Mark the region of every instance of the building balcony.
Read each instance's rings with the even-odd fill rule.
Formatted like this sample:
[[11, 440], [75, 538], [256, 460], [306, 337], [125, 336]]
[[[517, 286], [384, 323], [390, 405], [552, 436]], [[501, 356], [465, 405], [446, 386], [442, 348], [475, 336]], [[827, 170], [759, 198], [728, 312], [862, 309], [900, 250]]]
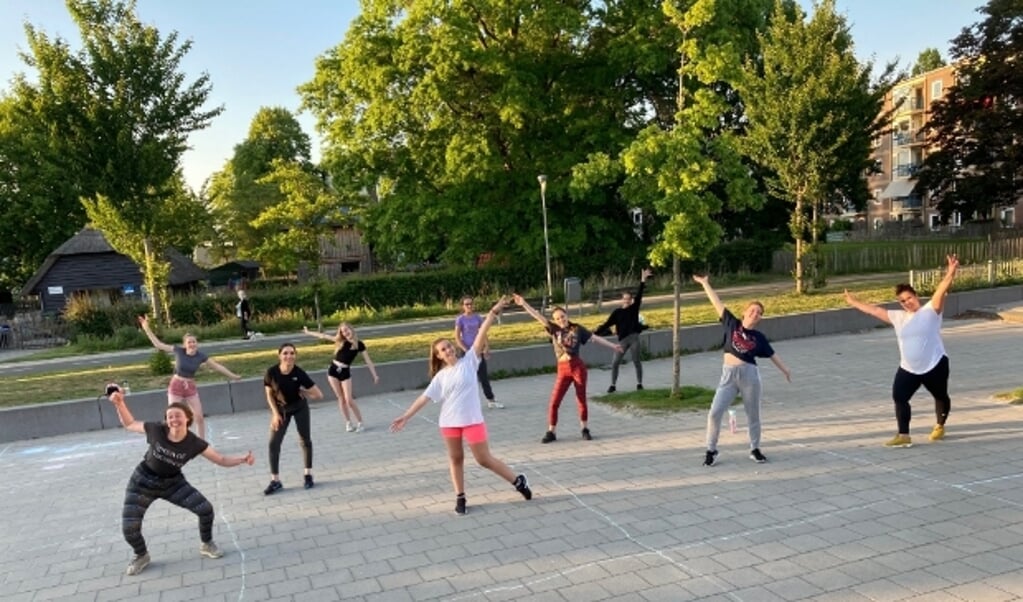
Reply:
[[892, 200], [892, 213], [906, 213], [910, 212], [915, 213], [919, 213], [923, 206], [922, 198], [915, 196], [901, 198]]
[[926, 136], [923, 130], [918, 129], [916, 130], [908, 130], [893, 132], [893, 144], [896, 146], [909, 146], [926, 142]]
[[915, 177], [919, 171], [920, 167], [920, 164], [910, 163], [912, 164], [905, 164], [896, 166], [893, 171], [894, 176], [899, 177]]

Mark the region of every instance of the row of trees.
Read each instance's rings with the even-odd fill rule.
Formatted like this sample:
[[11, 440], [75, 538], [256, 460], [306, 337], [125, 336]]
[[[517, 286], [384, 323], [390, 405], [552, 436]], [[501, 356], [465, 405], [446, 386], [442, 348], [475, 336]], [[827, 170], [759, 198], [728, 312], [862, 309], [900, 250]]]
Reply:
[[[814, 245], [818, 215], [836, 201], [862, 207], [870, 141], [883, 130], [882, 101], [895, 76], [891, 64], [881, 69], [856, 61], [847, 25], [831, 0], [818, 2], [809, 18], [794, 0], [510, 0], [439, 4], [425, 0], [361, 0], [361, 12], [339, 45], [317, 58], [314, 78], [300, 88], [304, 109], [313, 113], [325, 144], [322, 165], [310, 161], [310, 140], [285, 108], [263, 108], [230, 159], [197, 195], [185, 188], [178, 170], [188, 134], [207, 126], [222, 109], [205, 107], [212, 84], [205, 74], [190, 82], [179, 67], [191, 44], [138, 21], [133, 0], [66, 0], [83, 38], [81, 51], [28, 25], [25, 64], [39, 73], [35, 81], [20, 75], [0, 99], [0, 278], [8, 287], [22, 281], [54, 247], [91, 219], [119, 250], [137, 259], [157, 292], [166, 268], [159, 251], [169, 245], [188, 251], [201, 240], [285, 270], [318, 256], [318, 235], [332, 226], [356, 224], [385, 264], [431, 261], [467, 265], [486, 253], [509, 265], [540, 266], [544, 253], [537, 175], [546, 173], [551, 254], [568, 271], [585, 275], [619, 262], [701, 259], [724, 238], [782, 235], [796, 240], [800, 259]], [[1003, 16], [1003, 26], [989, 30], [978, 25], [956, 59], [973, 57], [971, 81], [980, 81], [993, 65], [975, 58], [997, 37], [1013, 44], [1012, 0], [991, 0], [986, 10]], [[1007, 49], [1001, 60], [1003, 83], [1015, 84]], [[647, 218], [638, 238], [629, 217], [636, 208]], [[993, 121], [958, 135], [968, 137], [996, 129]], [[796, 288], [807, 286], [800, 268]]]

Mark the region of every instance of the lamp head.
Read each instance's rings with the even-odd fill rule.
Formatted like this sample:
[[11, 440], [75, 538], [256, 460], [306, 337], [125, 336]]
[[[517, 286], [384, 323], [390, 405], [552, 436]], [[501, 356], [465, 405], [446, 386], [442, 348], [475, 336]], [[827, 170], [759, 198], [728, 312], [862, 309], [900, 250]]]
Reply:
[[541, 191], [542, 192], [544, 192], [546, 187], [547, 180], [547, 176], [545, 174], [537, 175], [537, 179], [540, 185]]

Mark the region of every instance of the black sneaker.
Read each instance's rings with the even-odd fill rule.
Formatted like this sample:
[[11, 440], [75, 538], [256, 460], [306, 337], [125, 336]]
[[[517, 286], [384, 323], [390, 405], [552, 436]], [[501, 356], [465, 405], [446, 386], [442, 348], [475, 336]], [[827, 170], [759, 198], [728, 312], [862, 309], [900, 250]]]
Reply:
[[541, 440], [541, 443], [545, 443], [544, 444], [556, 441], [556, 434], [552, 431], [547, 431]]
[[304, 489], [310, 489], [314, 487], [314, 482], [312, 474], [305, 474], [304, 477]]
[[532, 493], [527, 481], [525, 475], [521, 474], [516, 477], [513, 484], [516, 489], [526, 500], [530, 500], [532, 497]]
[[758, 447], [750, 452], [750, 458], [754, 461], [758, 463], [766, 463], [767, 459], [761, 452]]
[[283, 488], [282, 483], [278, 480], [271, 480], [268, 486], [264, 490], [264, 495], [271, 495], [275, 493]]
[[592, 437], [590, 432], [588, 428], [583, 428], [581, 432], [581, 435], [584, 440], [592, 440]]
[[467, 511], [466, 504], [466, 498], [464, 494], [463, 494], [456, 497], [455, 511], [457, 515], [465, 515]]
[[637, 390], [644, 390], [644, 388], [642, 384], [637, 384]]
[[715, 451], [708, 450], [706, 453], [705, 460], [703, 464], [706, 466], [711, 466], [715, 464], [716, 458], [718, 453], [715, 449]]
[[607, 393], [612, 393], [616, 392], [616, 387], [615, 385], [611, 385], [607, 390]]

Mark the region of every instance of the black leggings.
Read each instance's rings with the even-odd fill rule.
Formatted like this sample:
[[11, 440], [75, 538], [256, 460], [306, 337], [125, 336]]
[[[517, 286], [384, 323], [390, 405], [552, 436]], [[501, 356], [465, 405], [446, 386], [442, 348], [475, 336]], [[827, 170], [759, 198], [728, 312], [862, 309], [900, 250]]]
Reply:
[[948, 356], [943, 356], [936, 366], [924, 374], [914, 374], [905, 370], [900, 367], [897, 371], [894, 379], [892, 391], [899, 434], [909, 434], [909, 426], [911, 418], [911, 411], [910, 400], [922, 384], [931, 393], [935, 400], [935, 409], [937, 424], [944, 425], [951, 408], [951, 402], [948, 392], [948, 383], [950, 372]]
[[147, 553], [147, 546], [141, 531], [144, 516], [149, 506], [157, 499], [162, 499], [192, 512], [198, 516], [199, 522], [200, 539], [204, 543], [212, 542], [212, 530], [214, 519], [214, 510], [210, 502], [180, 474], [172, 477], [159, 477], [141, 463], [135, 470], [126, 488], [122, 516], [122, 530], [125, 540], [133, 549], [135, 554], [140, 555]]
[[313, 447], [310, 434], [311, 430], [310, 409], [307, 403], [303, 403], [300, 407], [293, 410], [282, 412], [283, 422], [276, 431], [270, 430], [269, 447], [269, 457], [271, 474], [275, 475], [279, 474], [280, 452], [283, 439], [293, 417], [299, 434], [299, 444], [303, 454], [304, 467], [308, 470], [312, 468]]

